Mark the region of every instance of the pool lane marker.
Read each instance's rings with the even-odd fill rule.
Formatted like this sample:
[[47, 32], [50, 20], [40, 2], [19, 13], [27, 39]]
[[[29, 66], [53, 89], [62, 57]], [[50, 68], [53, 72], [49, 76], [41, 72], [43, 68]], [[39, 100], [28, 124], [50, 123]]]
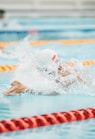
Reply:
[[49, 114], [45, 114], [34, 116], [28, 117], [16, 118], [8, 120], [4, 120], [0, 121], [0, 133], [11, 132], [19, 130], [22, 130], [30, 128], [36, 128], [44, 126], [48, 126], [56, 124], [60, 124], [68, 122], [78, 121], [90, 119], [95, 118], [95, 108], [87, 108], [85, 109], [74, 110], [63, 112], [57, 112]]
[[84, 60], [86, 61], [82, 61], [83, 66], [87, 66], [94, 65], [95, 64], [95, 60]]
[[[95, 39], [87, 39], [83, 40], [85, 39], [79, 40], [80, 39], [76, 40], [44, 40], [34, 41], [30, 41], [29, 44], [31, 46], [37, 46], [44, 45], [50, 43], [56, 43], [64, 45], [69, 45], [80, 44], [91, 43], [95, 43]], [[1, 48], [11, 45], [15, 46], [16, 43], [19, 43], [17, 42], [0, 42], [0, 47], [3, 47]]]
[[[0, 71], [2, 72], [7, 71], [11, 71], [16, 69], [16, 65], [0, 65]], [[84, 60], [86, 61], [82, 61], [83, 66], [86, 66], [95, 65], [95, 60]], [[67, 62], [70, 64], [74, 65], [74, 63], [72, 62]]]
[[14, 70], [16, 69], [16, 66], [14, 65], [0, 65], [0, 70], [1, 72]]

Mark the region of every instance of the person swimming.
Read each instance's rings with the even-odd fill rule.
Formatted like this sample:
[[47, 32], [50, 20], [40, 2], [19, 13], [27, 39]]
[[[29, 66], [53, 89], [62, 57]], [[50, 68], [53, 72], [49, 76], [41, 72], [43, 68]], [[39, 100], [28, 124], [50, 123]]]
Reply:
[[[29, 62], [23, 63], [20, 64], [16, 70], [14, 75], [14, 79], [11, 84], [11, 87], [2, 94], [7, 95], [11, 95], [20, 94], [24, 92], [30, 92], [34, 94], [52, 95], [56, 95], [59, 94], [58, 88], [63, 88], [63, 90], [71, 85], [76, 82], [81, 82], [86, 83], [85, 79], [83, 79], [82, 74], [82, 70], [83, 72], [84, 68], [80, 62], [65, 62], [61, 59], [59, 59], [57, 53], [54, 51], [50, 49], [45, 49], [40, 51], [34, 56], [36, 57]], [[49, 87], [49, 91], [48, 89]]]

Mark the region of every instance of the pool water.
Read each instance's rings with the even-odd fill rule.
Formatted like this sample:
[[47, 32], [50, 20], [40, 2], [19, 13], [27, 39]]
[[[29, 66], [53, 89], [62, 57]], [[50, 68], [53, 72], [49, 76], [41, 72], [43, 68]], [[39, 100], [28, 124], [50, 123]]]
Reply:
[[[80, 89], [80, 93], [76, 88], [76, 93], [73, 93], [73, 89], [71, 94], [67, 94], [55, 96], [46, 96], [38, 95], [40, 96], [29, 94], [25, 94], [14, 96], [3, 96], [2, 92], [7, 89], [9, 85], [13, 75], [14, 71], [8, 71], [6, 72], [1, 72], [0, 75], [0, 86], [1, 84], [0, 90], [1, 94], [0, 95], [0, 120], [8, 119], [26, 116], [40, 115], [41, 114], [56, 112], [72, 110], [78, 109], [82, 108], [95, 107], [95, 93], [94, 95], [95, 90], [95, 88], [93, 92], [93, 96], [90, 95], [92, 92], [91, 88], [87, 90], [88, 89], [84, 90]], [[71, 138], [76, 139], [95, 139], [95, 119], [90, 120], [75, 122], [68, 123], [57, 125], [35, 129], [28, 129], [23, 131], [19, 131], [11, 133], [2, 134], [0, 135], [0, 139], [31, 139], [29, 138], [36, 139], [49, 139], [47, 138], [54, 139], [67, 139]], [[41, 49], [50, 48], [57, 51], [58, 54], [60, 58], [62, 58], [66, 61], [67, 61], [73, 58], [73, 59], [77, 59], [81, 61], [86, 60], [95, 59], [95, 44], [93, 43], [77, 45], [60, 45], [56, 43], [48, 43], [48, 44], [37, 47], [30, 47], [31, 51]], [[7, 58], [1, 57], [0, 60], [0, 65], [5, 64], [17, 64], [19, 59], [15, 58]], [[94, 79], [95, 77], [95, 67], [94, 65], [86, 67], [90, 70], [90, 71], [93, 77]], [[15, 48], [14, 46], [10, 46], [12, 47], [7, 47], [7, 49], [11, 50], [14, 52]]]
[[95, 38], [95, 18], [91, 18], [87, 17], [83, 18], [63, 18], [59, 17], [61, 18], [28, 18], [26, 21], [26, 18], [9, 18], [0, 20], [0, 41], [16, 41], [20, 40], [26, 36], [27, 36], [28, 33], [34, 30], [34, 31], [38, 32], [37, 33], [33, 39], [37, 40], [48, 40], [65, 39], [86, 39]]

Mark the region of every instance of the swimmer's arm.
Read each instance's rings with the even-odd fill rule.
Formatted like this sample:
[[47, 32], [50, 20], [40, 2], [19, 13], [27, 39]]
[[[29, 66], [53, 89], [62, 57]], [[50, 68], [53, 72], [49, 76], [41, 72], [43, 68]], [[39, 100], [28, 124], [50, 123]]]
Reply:
[[78, 75], [77, 78], [78, 81], [83, 83], [86, 84], [87, 83], [82, 77]]
[[17, 81], [13, 81], [11, 84], [11, 87], [2, 93], [5, 95], [14, 95], [23, 93], [26, 89], [28, 89], [26, 86], [21, 83]]
[[[70, 82], [68, 81], [68, 82], [66, 82], [67, 86], [69, 86], [71, 84], [77, 81], [84, 83], [84, 84], [87, 84], [87, 81], [84, 80], [84, 78], [81, 75], [79, 75], [78, 70], [75, 69], [73, 69], [75, 73], [75, 77], [74, 77], [72, 82], [71, 81]], [[72, 73], [68, 70], [68, 67], [67, 70], [66, 69], [64, 70], [64, 68], [60, 64], [58, 68], [58, 72], [62, 77], [66, 77], [72, 74]], [[64, 66], [69, 65], [70, 67], [73, 67], [74, 66], [74, 62], [65, 62], [66, 65]], [[75, 77], [77, 77], [75, 78]]]
[[[87, 84], [87, 81], [84, 80], [83, 77], [82, 77], [77, 73], [79, 71], [75, 69], [74, 70], [76, 74], [77, 72], [76, 76], [76, 77], [78, 81], [83, 83], [86, 84]], [[68, 62], [65, 63], [67, 64], [71, 67], [72, 67], [76, 64], [72, 61]]]
[[66, 87], [66, 88], [70, 86], [71, 85], [76, 82], [75, 79], [71, 80], [63, 80], [57, 79], [56, 82], [64, 87]]
[[[82, 77], [78, 75], [79, 76], [73, 76], [71, 75], [72, 76], [68, 79], [68, 77], [69, 75], [70, 77], [70, 74], [67, 76], [63, 77], [63, 76], [60, 78], [56, 80], [56, 82], [61, 84], [62, 86], [67, 87], [68, 87], [74, 83], [79, 82], [85, 84], [87, 84], [87, 80], [86, 82]], [[66, 80], [66, 78], [67, 78], [67, 79]]]
[[[60, 75], [58, 79], [56, 79], [56, 82], [61, 84], [62, 86], [67, 87], [78, 81], [78, 82], [82, 83], [81, 82], [85, 84], [86, 84], [86, 82], [80, 75], [75, 73], [75, 75], [71, 75], [73, 74], [68, 71], [68, 70], [64, 72], [65, 71], [60, 70], [62, 71], [59, 71], [59, 75]], [[75, 72], [77, 72], [76, 70]], [[68, 79], [68, 77], [69, 77], [69, 78]]]
[[[2, 93], [7, 96], [8, 95], [14, 95], [24, 93], [28, 93], [40, 95], [45, 95], [41, 92], [38, 92], [36, 93], [31, 89], [27, 87], [21, 83], [17, 81], [14, 81], [11, 83], [11, 87], [4, 92]], [[48, 96], [50, 95], [55, 96], [53, 95], [58, 95], [58, 93], [56, 92], [52, 92], [49, 94], [44, 94]]]

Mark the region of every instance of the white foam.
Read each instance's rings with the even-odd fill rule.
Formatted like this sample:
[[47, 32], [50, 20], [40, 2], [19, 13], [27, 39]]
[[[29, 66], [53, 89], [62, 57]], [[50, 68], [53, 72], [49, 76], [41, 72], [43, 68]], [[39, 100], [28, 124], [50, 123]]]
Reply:
[[[85, 84], [79, 82], [77, 78], [77, 76], [79, 76], [89, 84], [86, 85], [91, 84], [91, 79], [88, 72], [83, 66], [81, 62], [77, 60], [71, 60], [76, 64], [72, 67], [71, 67], [62, 60], [60, 60], [56, 63], [50, 63], [45, 67], [42, 65], [36, 62], [35, 58], [36, 54], [35, 52], [30, 53], [32, 52], [28, 49], [30, 48], [27, 49], [27, 44], [25, 45], [22, 44], [24, 49], [18, 47], [17, 51], [18, 50], [19, 51], [18, 56], [19, 54], [20, 63], [14, 75], [13, 80], [17, 80], [28, 87], [29, 88], [36, 94], [53, 94], [51, 93], [56, 92], [59, 94], [70, 93], [74, 94], [73, 93], [77, 94], [76, 93], [82, 92], [82, 89], [85, 90], [84, 92], [85, 94], [87, 87], [89, 86], [83, 85]], [[60, 75], [58, 73], [57, 69], [60, 64], [61, 64], [64, 69], [64, 71], [69, 70], [70, 74], [69, 76], [65, 77], [60, 77]], [[66, 86], [66, 82], [71, 82], [71, 84], [70, 86]], [[60, 79], [61, 83], [57, 83], [56, 80], [59, 79]]]
[[33, 90], [33, 92], [37, 93], [41, 93], [46, 94], [52, 91], [52, 92], [56, 90], [57, 89], [53, 89], [56, 88], [56, 84], [55, 86], [56, 83], [52, 80], [49, 79], [51, 78], [46, 78], [45, 74], [43, 72], [43, 76], [40, 71], [38, 71], [32, 63], [28, 64], [24, 63], [22, 64], [20, 64], [15, 72], [13, 80], [16, 80], [27, 86], [29, 88]]

